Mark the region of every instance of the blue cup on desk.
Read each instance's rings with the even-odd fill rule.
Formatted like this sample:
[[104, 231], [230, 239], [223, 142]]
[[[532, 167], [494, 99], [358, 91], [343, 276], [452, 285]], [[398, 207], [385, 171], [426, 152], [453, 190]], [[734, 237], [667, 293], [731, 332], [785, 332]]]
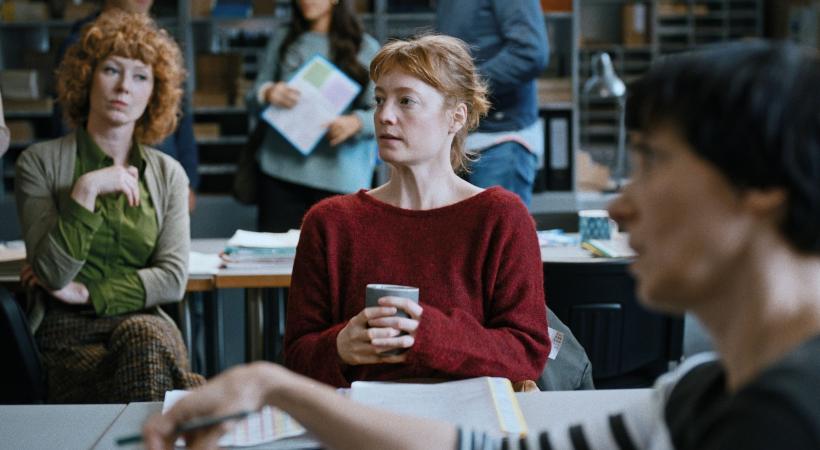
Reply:
[[617, 225], [615, 221], [610, 218], [607, 210], [582, 210], [578, 212], [579, 218], [579, 231], [581, 242], [587, 242], [594, 239], [599, 240], [610, 240], [617, 232]]

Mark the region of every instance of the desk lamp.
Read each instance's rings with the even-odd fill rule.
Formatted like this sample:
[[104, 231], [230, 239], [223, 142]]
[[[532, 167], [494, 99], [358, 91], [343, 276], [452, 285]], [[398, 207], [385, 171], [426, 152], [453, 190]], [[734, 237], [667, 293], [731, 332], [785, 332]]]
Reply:
[[624, 83], [616, 74], [609, 54], [604, 51], [594, 54], [591, 63], [592, 75], [585, 83], [583, 89], [583, 95], [587, 103], [587, 115], [589, 111], [588, 104], [589, 99], [604, 100], [615, 100], [618, 108], [618, 136], [616, 158], [616, 165], [614, 177], [616, 184], [616, 190], [620, 190], [622, 182], [625, 177], [624, 171], [625, 167], [625, 141], [626, 137], [625, 118], [626, 87]]

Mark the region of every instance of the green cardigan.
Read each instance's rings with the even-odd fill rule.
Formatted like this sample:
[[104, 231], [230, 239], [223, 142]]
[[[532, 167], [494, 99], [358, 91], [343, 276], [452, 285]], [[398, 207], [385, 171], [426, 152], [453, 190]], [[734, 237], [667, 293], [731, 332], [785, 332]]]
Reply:
[[[27, 251], [27, 259], [39, 279], [51, 289], [60, 289], [75, 279], [85, 262], [72, 257], [50, 235], [58, 217], [69, 209], [77, 153], [76, 134], [71, 133], [62, 138], [32, 145], [21, 154], [17, 161], [15, 179], [15, 192], [17, 207]], [[144, 146], [146, 163], [145, 180], [156, 211], [159, 232], [154, 252], [147, 267], [140, 269], [137, 273], [145, 289], [145, 308], [177, 301], [183, 297], [187, 281], [187, 268], [190, 245], [190, 232], [188, 206], [188, 179], [179, 163], [172, 158], [156, 150]], [[36, 329], [43, 315], [36, 306], [31, 326]]]

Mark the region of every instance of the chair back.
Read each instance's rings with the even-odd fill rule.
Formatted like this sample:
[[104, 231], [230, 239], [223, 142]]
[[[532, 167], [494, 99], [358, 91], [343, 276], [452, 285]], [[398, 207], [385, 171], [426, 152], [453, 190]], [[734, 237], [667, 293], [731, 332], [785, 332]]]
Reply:
[[0, 359], [3, 363], [4, 368], [0, 371], [0, 404], [21, 404], [44, 403], [46, 395], [45, 376], [33, 336], [30, 330], [25, 314], [20, 306], [5, 288], [0, 287]]
[[670, 362], [675, 362], [680, 358], [682, 348], [683, 318], [664, 315], [645, 310], [638, 302], [635, 293], [635, 279], [628, 273], [628, 260], [615, 259], [610, 261], [570, 262], [548, 262], [543, 265], [547, 305], [569, 328], [586, 350], [592, 365], [592, 373], [596, 388], [639, 387], [651, 385], [655, 378], [668, 370]]

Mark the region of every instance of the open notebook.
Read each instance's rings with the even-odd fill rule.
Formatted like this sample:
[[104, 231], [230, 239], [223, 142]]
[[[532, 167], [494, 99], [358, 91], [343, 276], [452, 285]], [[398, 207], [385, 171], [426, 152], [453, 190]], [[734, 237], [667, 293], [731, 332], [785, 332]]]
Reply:
[[475, 378], [434, 384], [421, 384], [378, 382], [353, 382], [349, 394], [351, 399], [365, 404], [399, 413], [443, 421], [474, 430], [479, 430], [499, 435], [527, 435], [527, 426], [510, 381], [504, 378], [490, 377]]

